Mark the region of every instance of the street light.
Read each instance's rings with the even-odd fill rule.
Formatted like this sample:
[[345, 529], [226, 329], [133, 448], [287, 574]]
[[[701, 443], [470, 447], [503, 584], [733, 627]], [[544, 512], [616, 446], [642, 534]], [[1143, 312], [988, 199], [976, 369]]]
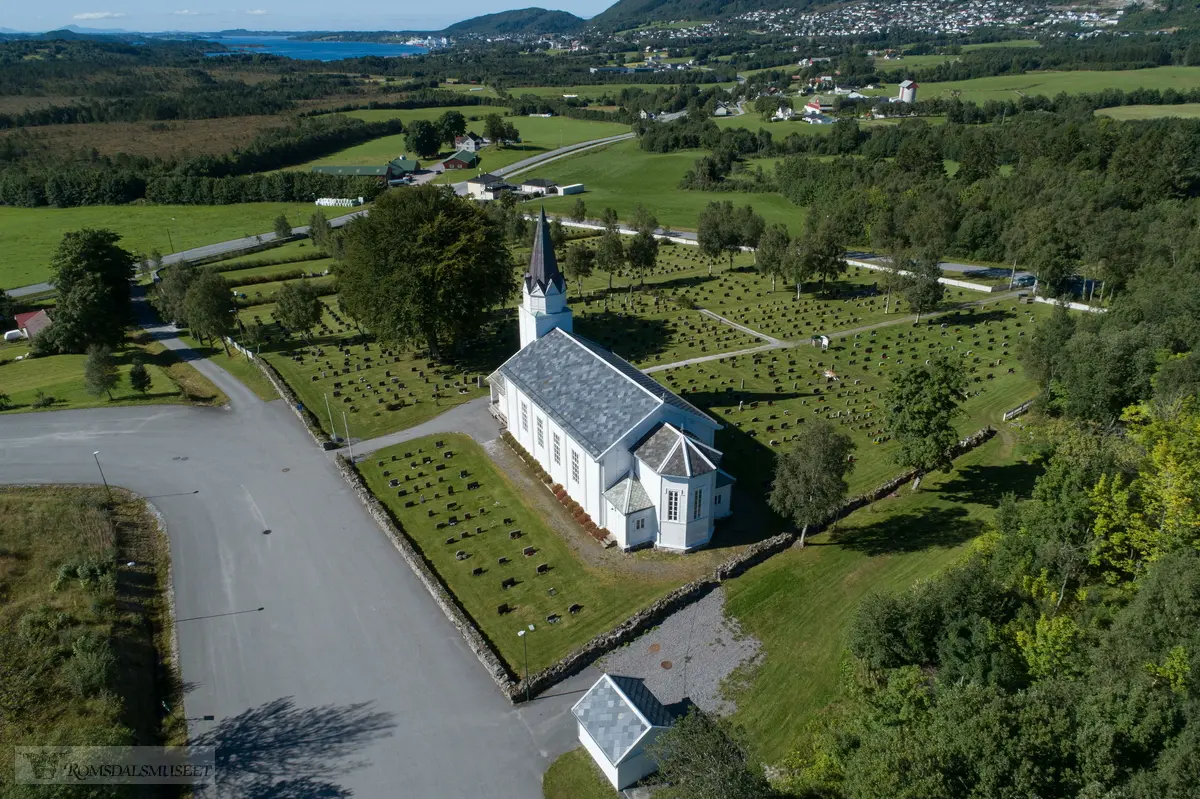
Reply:
[[[524, 643], [524, 680], [526, 689], [525, 692], [525, 700], [527, 704], [529, 700], [528, 665], [528, 640], [526, 636], [527, 630], [521, 630], [517, 633]], [[533, 624], [528, 625], [528, 631], [533, 631], [535, 628]]]
[[113, 502], [110, 488], [107, 482], [98, 458], [99, 451], [94, 451], [93, 455], [104, 485], [108, 499], [110, 506]]

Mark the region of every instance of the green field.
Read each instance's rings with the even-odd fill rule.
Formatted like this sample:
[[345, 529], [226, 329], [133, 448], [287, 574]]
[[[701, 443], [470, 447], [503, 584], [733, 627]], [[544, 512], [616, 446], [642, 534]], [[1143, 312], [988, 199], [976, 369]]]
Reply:
[[1200, 103], [1186, 103], [1173, 105], [1132, 105], [1098, 109], [1095, 114], [1109, 117], [1119, 120], [1142, 120], [1168, 117], [1185, 118], [1200, 118]]
[[497, 97], [496, 91], [492, 87], [488, 86], [475, 85], [458, 83], [440, 83], [438, 89], [457, 92], [471, 96], [476, 96]]
[[[511, 112], [507, 106], [489, 105], [464, 105], [462, 106], [434, 107], [414, 109], [364, 109], [344, 112], [344, 116], [360, 119], [368, 122], [395, 119], [400, 119], [406, 124], [416, 120], [434, 121], [448, 111], [458, 111], [468, 119], [468, 129], [488, 115], [495, 113], [505, 116]], [[477, 121], [472, 123], [473, 118]]]
[[294, 203], [250, 203], [222, 206], [157, 206], [153, 205], [93, 206], [62, 209], [0, 207], [0, 288], [12, 288], [49, 280], [50, 260], [64, 233], [85, 228], [110, 229], [123, 236], [120, 245], [134, 253], [146, 253], [155, 248], [164, 254], [271, 231], [275, 217], [284, 212], [294, 224], [306, 223], [314, 210], [313, 205]]
[[837, 532], [814, 537], [812, 546], [786, 551], [727, 584], [727, 613], [739, 621], [744, 632], [762, 641], [765, 656], [760, 665], [734, 677], [726, 688], [739, 707], [734, 719], [746, 728], [755, 753], [768, 764], [786, 756], [816, 712], [839, 697], [847, 631], [857, 605], [869, 592], [901, 590], [940, 571], [962, 558], [970, 540], [984, 530], [1003, 491], [1028, 495], [1035, 469], [1014, 460], [1000, 437], [957, 460], [955, 469], [950, 475], [930, 475], [915, 495], [908, 490], [858, 511], [839, 523]]
[[[583, 120], [559, 116], [548, 118], [522, 116], [508, 118], [521, 134], [522, 142], [502, 147], [489, 146], [479, 152], [480, 169], [492, 170], [561, 146], [627, 133], [630, 128], [624, 124]], [[314, 166], [340, 165], [361, 166], [378, 166], [407, 152], [404, 134], [380, 138], [307, 163], [290, 168], [305, 171]], [[437, 111], [436, 117], [447, 108], [409, 111], [384, 112], [404, 119], [431, 118], [422, 112]], [[457, 108], [465, 114], [494, 113], [508, 113], [506, 108], [482, 106]], [[472, 170], [465, 172], [449, 172], [438, 181], [453, 181], [474, 174]], [[468, 129], [483, 134], [482, 122], [468, 123]], [[453, 154], [453, 149], [447, 147], [439, 157], [448, 157]], [[423, 159], [423, 165], [428, 166], [436, 163], [437, 159]], [[378, 112], [353, 112], [356, 116], [361, 114]]]
[[219, 345], [213, 346], [204, 345], [186, 334], [179, 336], [190, 348], [228, 372], [246, 386], [263, 401], [269, 402], [280, 398], [274, 388], [257, 367], [235, 349], [231, 348], [227, 351]]
[[[111, 401], [107, 395], [91, 396], [84, 388], [85, 355], [60, 355], [14, 360], [27, 354], [28, 348], [24, 342], [0, 344], [0, 391], [8, 395], [13, 406], [6, 414], [40, 409], [31, 407], [40, 392], [54, 400], [45, 410], [143, 404], [183, 403], [224, 404], [228, 400], [214, 385], [176, 355], [143, 335], [138, 335], [116, 354], [121, 382], [113, 391]], [[133, 357], [140, 354], [152, 379], [152, 386], [144, 396], [130, 389], [128, 377]]]
[[[1184, 91], [1200, 88], [1200, 66], [1168, 66], [1148, 69], [1117, 71], [1060, 71], [1030, 72], [1025, 74], [987, 77], [961, 81], [921, 83], [918, 99], [950, 97], [952, 92], [960, 92], [960, 100], [981, 103], [991, 100], [1017, 100], [1024, 95], [1054, 96], [1060, 93], [1072, 94], [1097, 92], [1107, 89], [1119, 89], [1127, 91], [1140, 88], [1173, 89]], [[864, 93], [884, 96], [894, 94], [894, 88], [886, 88], [875, 90], [865, 90]]]
[[519, 87], [508, 90], [510, 96], [519, 98], [524, 95], [532, 95], [549, 98], [561, 98], [565, 95], [577, 95], [580, 99], [593, 100], [607, 94], [616, 98], [625, 89], [642, 89], [652, 92], [661, 85], [657, 84], [625, 84], [612, 83], [590, 85]]
[[966, 52], [977, 50], [1012, 48], [1032, 48], [1041, 46], [1040, 40], [1032, 39], [1016, 39], [1012, 40], [962, 45], [962, 50]]
[[[536, 177], [552, 178], [561, 184], [584, 183], [587, 191], [581, 196], [588, 208], [589, 216], [597, 217], [604, 207], [613, 207], [622, 218], [629, 218], [635, 206], [640, 202], [654, 211], [660, 223], [682, 230], [694, 229], [700, 212], [709, 202], [729, 200], [739, 206], [749, 203], [770, 223], [783, 222], [796, 233], [802, 228], [805, 211], [778, 194], [737, 194], [679, 190], [679, 181], [704, 151], [682, 151], [664, 154], [649, 153], [640, 149], [636, 140], [628, 140], [539, 166], [522, 175], [523, 180]], [[577, 196], [546, 198], [545, 205], [548, 211], [569, 212]]]
[[[518, 676], [524, 669], [523, 643], [516, 633], [532, 624], [537, 630], [527, 635], [530, 673], [549, 665], [589, 638], [615, 626], [639, 608], [676, 586], [675, 582], [641, 574], [634, 580], [620, 568], [621, 559], [614, 559], [615, 569], [586, 564], [572, 550], [587, 546], [598, 557], [604, 550], [564, 516], [570, 527], [559, 530], [531, 506], [538, 502], [536, 486], [518, 487], [509, 475], [499, 471], [482, 448], [466, 436], [450, 434], [419, 439], [372, 453], [359, 467], [373, 493], [388, 507], [490, 641]], [[503, 590], [502, 580], [517, 579], [516, 585]], [[499, 615], [496, 608], [505, 603], [513, 610]], [[550, 566], [547, 574], [535, 573], [541, 563]], [[583, 607], [575, 615], [567, 612], [575, 603]], [[537, 550], [531, 557], [522, 554], [527, 546]], [[561, 617], [554, 623], [546, 621], [553, 613]], [[476, 567], [485, 570], [476, 577], [471, 573]], [[551, 494], [545, 493], [547, 501], [558, 504]], [[521, 535], [514, 540], [509, 534], [516, 529]], [[521, 463], [510, 451], [507, 459]]]

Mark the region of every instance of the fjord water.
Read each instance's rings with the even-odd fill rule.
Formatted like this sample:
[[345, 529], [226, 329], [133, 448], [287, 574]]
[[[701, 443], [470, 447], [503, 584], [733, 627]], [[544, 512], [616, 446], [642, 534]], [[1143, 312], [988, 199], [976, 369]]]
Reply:
[[407, 56], [427, 52], [426, 48], [398, 43], [323, 41], [307, 41], [278, 36], [225, 36], [213, 40], [237, 52], [263, 53], [303, 60], [331, 61], [369, 56], [388, 57]]

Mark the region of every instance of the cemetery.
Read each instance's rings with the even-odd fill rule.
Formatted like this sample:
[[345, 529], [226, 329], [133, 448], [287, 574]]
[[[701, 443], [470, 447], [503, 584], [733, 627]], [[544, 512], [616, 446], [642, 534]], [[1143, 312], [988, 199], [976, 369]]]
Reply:
[[456, 598], [518, 677], [525, 668], [523, 644], [516, 631], [527, 630], [529, 672], [542, 669], [598, 633], [608, 630], [680, 583], [640, 572], [635, 578], [622, 569], [585, 564], [559, 532], [550, 529], [546, 520], [528, 505], [480, 446], [466, 436], [449, 434], [418, 439], [371, 453], [356, 465], [372, 492], [386, 506]]
[[330, 415], [339, 436], [345, 436], [344, 412], [352, 438], [368, 438], [416, 425], [453, 406], [486, 395], [486, 388], [479, 388], [482, 372], [434, 362], [426, 353], [382, 347], [363, 334], [339, 311], [335, 296], [323, 298], [324, 311], [320, 325], [307, 340], [299, 334], [286, 335], [273, 316], [274, 304], [256, 305], [239, 310], [239, 326], [261, 325], [264, 339], [261, 345], [250, 345], [275, 368], [318, 419], [323, 429], [332, 433]]
[[717, 434], [716, 445], [726, 453], [727, 469], [739, 477], [739, 487], [759, 495], [768, 491], [774, 452], [786, 447], [804, 423], [815, 418], [828, 418], [850, 434], [857, 444], [856, 466], [849, 479], [852, 494], [884, 482], [900, 471], [893, 460], [894, 447], [885, 431], [881, 395], [891, 376], [936, 354], [961, 358], [969, 375], [968, 393], [955, 426], [964, 436], [988, 424], [999, 425], [1004, 412], [1026, 400], [1036, 392], [1017, 362], [1016, 349], [1021, 338], [1032, 333], [1037, 321], [1050, 313], [1050, 306], [1028, 304], [1010, 299], [935, 317], [918, 325], [901, 324], [840, 336], [833, 330], [826, 350], [817, 337], [788, 348], [734, 356], [654, 373], [657, 380], [718, 419], [726, 428]]

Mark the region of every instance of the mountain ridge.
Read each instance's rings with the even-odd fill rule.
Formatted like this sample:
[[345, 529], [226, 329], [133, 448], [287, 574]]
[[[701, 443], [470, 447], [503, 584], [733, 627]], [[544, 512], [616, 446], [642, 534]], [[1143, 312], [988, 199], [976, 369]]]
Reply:
[[550, 10], [538, 7], [531, 7], [482, 15], [455, 23], [442, 30], [442, 34], [450, 36], [472, 35], [484, 35], [565, 33], [580, 29], [585, 23], [584, 19], [568, 12], [559, 10]]

